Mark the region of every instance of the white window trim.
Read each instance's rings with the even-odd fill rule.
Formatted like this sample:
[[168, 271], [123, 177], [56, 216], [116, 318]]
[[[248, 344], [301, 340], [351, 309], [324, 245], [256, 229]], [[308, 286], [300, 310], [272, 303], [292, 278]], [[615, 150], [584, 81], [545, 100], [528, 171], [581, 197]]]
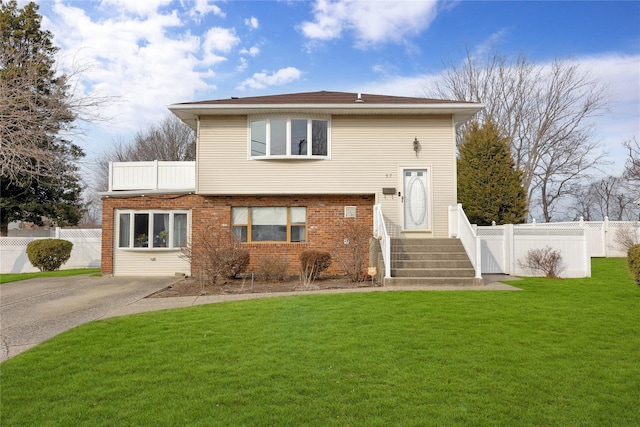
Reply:
[[[114, 222], [116, 223], [114, 227], [114, 245], [116, 250], [125, 251], [152, 251], [156, 252], [175, 251], [180, 251], [182, 247], [173, 247], [174, 219], [175, 214], [187, 214], [187, 233], [185, 247], [190, 240], [191, 222], [191, 215], [189, 210], [164, 210], [160, 209], [148, 210], [123, 209], [114, 211]], [[164, 247], [135, 247], [135, 238], [134, 234], [135, 223], [134, 214], [149, 214], [149, 230], [153, 230], [153, 214], [169, 214], [169, 233], [166, 239], [171, 243]], [[120, 214], [130, 214], [129, 247], [120, 247]]]
[[[275, 114], [273, 115], [258, 115], [248, 116], [247, 121], [247, 160], [312, 160], [331, 159], [331, 117], [322, 115], [281, 115]], [[312, 146], [307, 146], [307, 155], [291, 155], [291, 120], [307, 120], [307, 140], [310, 140], [309, 136], [312, 134], [312, 120], [319, 120], [327, 122], [327, 156], [312, 155]], [[271, 120], [287, 120], [286, 129], [286, 148], [287, 154], [283, 155], [271, 155], [270, 134], [270, 124]], [[267, 121], [266, 134], [266, 154], [262, 156], [252, 156], [251, 123], [255, 121]]]

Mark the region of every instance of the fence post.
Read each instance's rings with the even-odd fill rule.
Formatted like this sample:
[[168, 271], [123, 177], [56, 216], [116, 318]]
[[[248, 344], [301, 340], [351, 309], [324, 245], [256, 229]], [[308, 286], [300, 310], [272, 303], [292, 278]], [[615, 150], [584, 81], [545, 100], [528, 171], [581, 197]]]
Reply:
[[[587, 235], [586, 228], [583, 228], [584, 248], [584, 253], [583, 258], [586, 262], [585, 269], [585, 277], [591, 277], [591, 257], [589, 245], [589, 240]], [[608, 249], [606, 249], [606, 255], [608, 258]], [[608, 220], [605, 216], [605, 219], [608, 223]], [[604, 246], [608, 246], [606, 243], [606, 241]]]
[[515, 273], [514, 261], [514, 244], [513, 240], [514, 236], [514, 224], [505, 224], [504, 227], [503, 243], [504, 261], [504, 273], [510, 275]]
[[609, 224], [609, 220], [608, 216], [605, 216], [603, 222], [602, 239], [604, 247], [604, 251], [606, 259], [607, 258], [609, 258], [610, 254], [609, 246], [608, 242]]
[[475, 230], [476, 232], [475, 243], [475, 266], [476, 264], [475, 273], [475, 279], [482, 279], [482, 265], [481, 244], [481, 240], [477, 235], [477, 230]]
[[54, 236], [56, 239], [60, 239], [60, 229], [61, 231], [60, 227], [55, 227], [54, 232]]

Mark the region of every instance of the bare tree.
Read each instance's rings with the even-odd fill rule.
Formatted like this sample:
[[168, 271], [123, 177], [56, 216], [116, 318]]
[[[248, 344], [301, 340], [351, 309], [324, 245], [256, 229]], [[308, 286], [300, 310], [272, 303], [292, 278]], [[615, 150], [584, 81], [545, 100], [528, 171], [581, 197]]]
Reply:
[[100, 191], [108, 189], [108, 166], [110, 161], [151, 161], [155, 160], [166, 161], [184, 161], [195, 160], [195, 132], [172, 114], [167, 114], [159, 123], [137, 133], [129, 143], [122, 140], [116, 141], [111, 150], [105, 153], [98, 161], [98, 174], [96, 178], [96, 186]]
[[444, 73], [442, 81], [436, 84], [433, 96], [457, 100], [482, 102], [487, 106], [479, 117], [482, 122], [487, 117], [493, 117], [502, 134], [511, 139], [511, 148], [516, 168], [523, 172], [523, 185], [527, 191], [529, 211], [534, 207], [540, 209], [545, 221], [550, 221], [561, 202], [575, 191], [580, 180], [584, 179], [600, 160], [598, 144], [592, 140], [592, 129], [588, 121], [606, 107], [605, 88], [570, 61], [556, 60], [548, 65], [536, 65], [521, 54], [513, 60], [495, 51], [482, 58], [475, 57], [469, 52], [461, 65], [449, 64]]
[[576, 202], [573, 208], [576, 212], [576, 217], [582, 217], [586, 220], [602, 220], [607, 216], [610, 220], [619, 221], [633, 220], [637, 217], [636, 210], [633, 204], [634, 196], [633, 191], [630, 190], [629, 182], [623, 177], [609, 176], [589, 183], [576, 192]]
[[[625, 175], [628, 179], [637, 183], [640, 183], [640, 144], [634, 135], [634, 137], [622, 143], [628, 151], [628, 157], [625, 166]], [[638, 196], [640, 197], [640, 192], [638, 192]]]

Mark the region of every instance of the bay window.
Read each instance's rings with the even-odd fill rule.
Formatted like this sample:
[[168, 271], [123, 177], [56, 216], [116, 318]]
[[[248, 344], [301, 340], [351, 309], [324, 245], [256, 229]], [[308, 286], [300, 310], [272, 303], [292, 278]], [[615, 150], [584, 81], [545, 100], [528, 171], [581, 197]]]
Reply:
[[261, 118], [250, 121], [249, 130], [250, 158], [269, 158], [320, 158], [329, 156], [329, 120], [321, 119], [293, 118]]
[[306, 242], [306, 207], [232, 207], [232, 227], [234, 234], [239, 241], [244, 242]]
[[117, 216], [118, 224], [118, 248], [135, 248], [158, 249], [162, 248], [177, 249], [186, 246], [188, 229], [188, 213], [185, 211], [120, 211]]

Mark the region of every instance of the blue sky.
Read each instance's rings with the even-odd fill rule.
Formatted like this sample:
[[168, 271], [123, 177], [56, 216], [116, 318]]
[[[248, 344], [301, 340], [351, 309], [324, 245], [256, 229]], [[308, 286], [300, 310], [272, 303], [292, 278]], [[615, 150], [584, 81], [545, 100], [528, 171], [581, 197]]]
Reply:
[[61, 49], [60, 69], [65, 70], [74, 65], [86, 68], [76, 89], [82, 95], [95, 93], [115, 97], [102, 111], [111, 120], [84, 127], [84, 134], [76, 137], [88, 154], [87, 163], [106, 150], [117, 140], [127, 140], [136, 132], [158, 122], [167, 112], [166, 105], [177, 102], [320, 90], [348, 91], [406, 96], [424, 96], [443, 70], [443, 63], [459, 63], [467, 52], [482, 52], [492, 46], [507, 54], [522, 53], [540, 65], [559, 57], [572, 59], [610, 88], [610, 110], [596, 119], [597, 137], [608, 150], [614, 166], [609, 172], [621, 173], [624, 157], [621, 141], [640, 134], [640, 1], [614, 2], [557, 2], [460, 1], [448, 2], [416, 1], [360, 1], [338, 0], [292, 1], [118, 0], [38, 0], [44, 27], [54, 33], [54, 41]]

